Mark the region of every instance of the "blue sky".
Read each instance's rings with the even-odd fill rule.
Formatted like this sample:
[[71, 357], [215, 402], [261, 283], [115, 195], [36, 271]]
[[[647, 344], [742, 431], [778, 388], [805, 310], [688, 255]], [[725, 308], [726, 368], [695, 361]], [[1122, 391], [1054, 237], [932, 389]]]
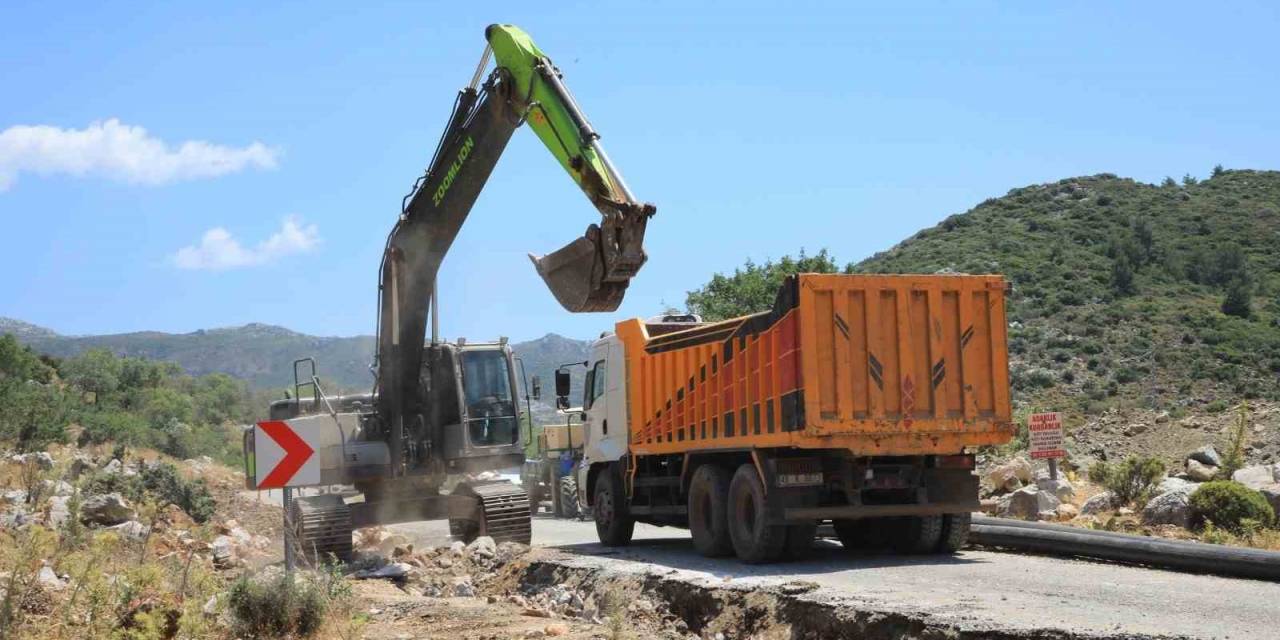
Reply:
[[1230, 168], [1280, 169], [1279, 11], [1268, 4], [989, 3], [441, 3], [83, 3], [79, 6], [11, 1], [0, 6], [0, 211], [0, 313], [70, 333], [177, 331], [264, 321], [323, 336], [373, 332], [378, 258], [402, 197], [428, 161], [457, 90], [470, 79], [489, 22], [520, 24], [553, 57], [636, 195], [659, 206], [646, 238], [650, 258], [617, 314], [567, 315], [544, 289], [524, 254], [550, 252], [578, 234], [598, 216], [529, 131], [518, 131], [442, 269], [442, 324], [446, 336], [531, 338], [549, 332], [591, 337], [620, 318], [656, 313], [710, 277], [744, 262], [826, 247], [843, 260], [858, 260], [1012, 187], [1107, 171], [1153, 183], [1167, 175], [1206, 175], [1216, 162]]

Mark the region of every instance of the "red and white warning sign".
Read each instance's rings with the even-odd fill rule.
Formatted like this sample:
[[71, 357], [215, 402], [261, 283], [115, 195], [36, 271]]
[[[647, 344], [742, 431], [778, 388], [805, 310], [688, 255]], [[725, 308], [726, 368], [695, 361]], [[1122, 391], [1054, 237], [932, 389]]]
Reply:
[[1030, 456], [1034, 459], [1055, 458], [1066, 458], [1064, 435], [1060, 413], [1055, 412], [1031, 414], [1028, 424]]
[[262, 489], [316, 485], [320, 483], [320, 459], [314, 452], [319, 443], [308, 443], [307, 430], [297, 429], [287, 421], [266, 421], [256, 423], [254, 437], [254, 463], [256, 487]]

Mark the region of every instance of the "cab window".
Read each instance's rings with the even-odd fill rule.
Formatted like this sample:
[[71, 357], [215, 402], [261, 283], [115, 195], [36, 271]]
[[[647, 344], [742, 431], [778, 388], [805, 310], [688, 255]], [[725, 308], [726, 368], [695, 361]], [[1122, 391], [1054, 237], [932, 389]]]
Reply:
[[594, 404], [596, 399], [600, 397], [604, 393], [606, 384], [606, 367], [604, 359], [596, 362], [594, 366], [587, 374], [585, 394], [584, 409], [589, 408]]

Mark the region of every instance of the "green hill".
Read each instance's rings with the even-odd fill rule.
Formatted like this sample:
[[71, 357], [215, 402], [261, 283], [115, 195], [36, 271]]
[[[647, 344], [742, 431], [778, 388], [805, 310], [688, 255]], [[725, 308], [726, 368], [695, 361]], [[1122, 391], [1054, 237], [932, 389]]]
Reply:
[[1092, 415], [1112, 407], [1181, 413], [1218, 410], [1240, 398], [1280, 397], [1280, 171], [1215, 171], [1210, 180], [1150, 185], [1106, 174], [1020, 188], [949, 218], [890, 249], [849, 268], [861, 272], [935, 272], [1004, 273], [1012, 283], [1009, 299], [1011, 366], [1016, 399], [1025, 407], [1057, 407]]
[[[254, 323], [240, 327], [203, 330], [182, 334], [150, 332], [89, 336], [64, 336], [46, 328], [7, 318], [0, 318], [0, 334], [11, 333], [21, 342], [42, 353], [57, 357], [74, 356], [89, 349], [104, 348], [118, 355], [174, 362], [193, 375], [225, 373], [247, 381], [255, 388], [282, 388], [293, 384], [292, 363], [296, 358], [311, 357], [316, 359], [321, 377], [344, 389], [367, 389], [373, 383], [369, 368], [374, 349], [374, 339], [370, 336], [340, 337], [319, 337], [298, 333], [281, 327]], [[585, 360], [588, 342], [548, 334], [541, 338], [513, 345], [513, 351], [525, 361], [527, 375], [541, 375], [547, 395], [553, 392], [552, 374], [556, 366], [569, 362]], [[580, 367], [574, 372], [575, 398], [580, 398], [582, 373]]]

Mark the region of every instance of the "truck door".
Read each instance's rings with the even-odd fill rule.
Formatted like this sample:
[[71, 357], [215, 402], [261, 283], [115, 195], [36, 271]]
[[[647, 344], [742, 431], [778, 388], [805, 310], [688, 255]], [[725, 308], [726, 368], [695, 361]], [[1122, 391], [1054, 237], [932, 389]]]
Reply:
[[596, 345], [592, 353], [592, 359], [586, 376], [583, 407], [586, 418], [584, 426], [584, 457], [591, 462], [601, 462], [619, 460], [625, 452], [626, 443], [625, 400], [622, 396], [623, 386], [622, 378], [621, 345], [615, 340], [608, 340]]

